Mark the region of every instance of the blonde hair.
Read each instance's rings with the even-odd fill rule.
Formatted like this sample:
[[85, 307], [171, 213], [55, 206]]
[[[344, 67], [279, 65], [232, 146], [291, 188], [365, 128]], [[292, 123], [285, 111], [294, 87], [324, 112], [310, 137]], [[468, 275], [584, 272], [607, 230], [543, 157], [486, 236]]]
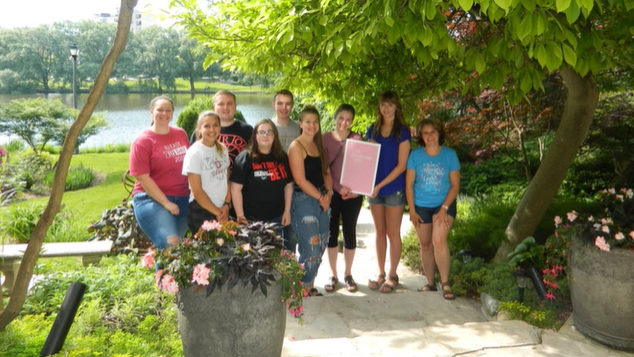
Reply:
[[[218, 115], [212, 111], [208, 110], [200, 113], [197, 121], [196, 130], [196, 140], [198, 141], [202, 138], [202, 134], [200, 130], [203, 120], [208, 117], [214, 117], [220, 124], [220, 119]], [[227, 150], [225, 146], [216, 138], [214, 144], [216, 148], [218, 154], [223, 154]]]

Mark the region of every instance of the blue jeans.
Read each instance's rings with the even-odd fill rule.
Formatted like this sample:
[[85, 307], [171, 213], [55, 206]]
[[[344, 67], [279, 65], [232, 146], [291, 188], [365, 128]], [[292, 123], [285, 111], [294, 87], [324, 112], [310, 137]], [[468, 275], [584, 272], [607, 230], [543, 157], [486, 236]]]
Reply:
[[168, 237], [173, 236], [177, 236], [183, 238], [188, 228], [187, 223], [187, 211], [189, 196], [167, 196], [169, 201], [178, 205], [179, 211], [178, 215], [173, 215], [146, 193], [138, 193], [133, 196], [134, 213], [136, 221], [141, 229], [155, 245], [157, 249], [167, 249], [170, 245], [167, 241]]
[[384, 196], [377, 195], [376, 197], [369, 199], [369, 203], [375, 205], [383, 205], [389, 207], [394, 207], [403, 206], [406, 200], [404, 190], [400, 190], [392, 194]]
[[301, 191], [295, 191], [292, 198], [291, 217], [292, 226], [298, 240], [299, 252], [298, 262], [304, 264], [305, 274], [303, 281], [306, 287], [312, 284], [317, 273], [324, 251], [329, 239], [329, 233], [330, 207], [326, 211], [322, 211], [318, 200], [315, 199]]

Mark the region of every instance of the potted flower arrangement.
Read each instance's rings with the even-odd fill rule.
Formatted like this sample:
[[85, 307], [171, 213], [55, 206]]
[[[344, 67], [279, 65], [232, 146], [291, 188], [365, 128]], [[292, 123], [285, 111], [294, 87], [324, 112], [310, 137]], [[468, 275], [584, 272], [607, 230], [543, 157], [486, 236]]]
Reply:
[[546, 241], [547, 267], [544, 281], [550, 290], [546, 298], [555, 299], [558, 295], [563, 299], [567, 298], [564, 284], [559, 284], [566, 276], [574, 315], [574, 324], [579, 331], [603, 344], [619, 349], [634, 351], [634, 329], [630, 326], [634, 320], [634, 305], [631, 300], [634, 295], [634, 281], [631, 277], [631, 273], [634, 269], [634, 201], [632, 189], [611, 189], [600, 192], [597, 198], [603, 209], [601, 216], [586, 215], [573, 211], [568, 213], [565, 219], [555, 217], [556, 232]]
[[194, 237], [185, 239], [177, 245], [164, 250], [151, 251], [142, 259], [146, 267], [158, 266], [155, 276], [157, 287], [166, 292], [176, 294], [179, 330], [183, 344], [184, 355], [188, 357], [213, 355], [220, 356], [281, 355], [286, 319], [285, 309], [300, 319], [303, 311], [302, 301], [304, 293], [301, 281], [304, 274], [303, 268], [296, 260], [293, 253], [284, 250], [282, 241], [275, 233], [274, 225], [259, 222], [240, 226], [233, 222], [218, 223], [206, 221]]

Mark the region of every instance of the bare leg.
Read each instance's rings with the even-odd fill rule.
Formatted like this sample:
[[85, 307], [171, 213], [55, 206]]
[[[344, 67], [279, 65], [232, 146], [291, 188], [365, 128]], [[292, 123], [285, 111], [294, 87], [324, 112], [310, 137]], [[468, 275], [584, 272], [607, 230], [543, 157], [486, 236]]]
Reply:
[[398, 206], [396, 207], [386, 207], [387, 236], [388, 236], [390, 247], [390, 268], [388, 276], [397, 276], [397, 268], [400, 262], [402, 248], [402, 244], [400, 232], [403, 214], [403, 206]]
[[176, 235], [172, 235], [174, 236], [170, 236], [167, 238], [167, 242], [170, 246], [174, 246], [176, 245], [180, 242], [180, 238]]
[[329, 264], [329, 265], [331, 272], [331, 276], [335, 277], [336, 278], [338, 277], [337, 272], [337, 262], [338, 248], [336, 247], [328, 247], [327, 249], [327, 253]]
[[435, 285], [435, 270], [434, 251], [432, 243], [432, 224], [420, 224], [415, 227], [419, 241], [420, 249], [420, 253], [423, 270], [427, 279], [427, 283], [433, 288]]
[[351, 275], [351, 267], [353, 263], [355, 255], [356, 249], [348, 249], [344, 248], [344, 258], [345, 266], [344, 277], [347, 276]]
[[386, 235], [387, 237], [386, 214], [386, 210], [385, 206], [381, 205], [377, 205], [371, 204], [370, 207], [375, 226], [376, 235], [375, 236], [375, 244], [378, 268], [379, 270], [379, 274], [385, 274], [385, 267], [387, 244]]
[[447, 239], [454, 218], [449, 217], [449, 225], [447, 226], [441, 225], [438, 221], [434, 221], [432, 234], [433, 246], [433, 251], [437, 267], [441, 278], [441, 282], [448, 282], [450, 269], [450, 256]]

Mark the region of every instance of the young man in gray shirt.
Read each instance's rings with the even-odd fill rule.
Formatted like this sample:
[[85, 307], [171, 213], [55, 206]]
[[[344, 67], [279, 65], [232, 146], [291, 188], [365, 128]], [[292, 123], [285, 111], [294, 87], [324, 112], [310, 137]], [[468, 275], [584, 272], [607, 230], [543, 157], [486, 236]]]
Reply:
[[272, 105], [276, 112], [272, 120], [276, 125], [284, 151], [287, 152], [290, 144], [294, 140], [300, 135], [300, 129], [298, 124], [290, 118], [294, 102], [293, 96], [291, 92], [287, 90], [281, 90], [275, 93]]

